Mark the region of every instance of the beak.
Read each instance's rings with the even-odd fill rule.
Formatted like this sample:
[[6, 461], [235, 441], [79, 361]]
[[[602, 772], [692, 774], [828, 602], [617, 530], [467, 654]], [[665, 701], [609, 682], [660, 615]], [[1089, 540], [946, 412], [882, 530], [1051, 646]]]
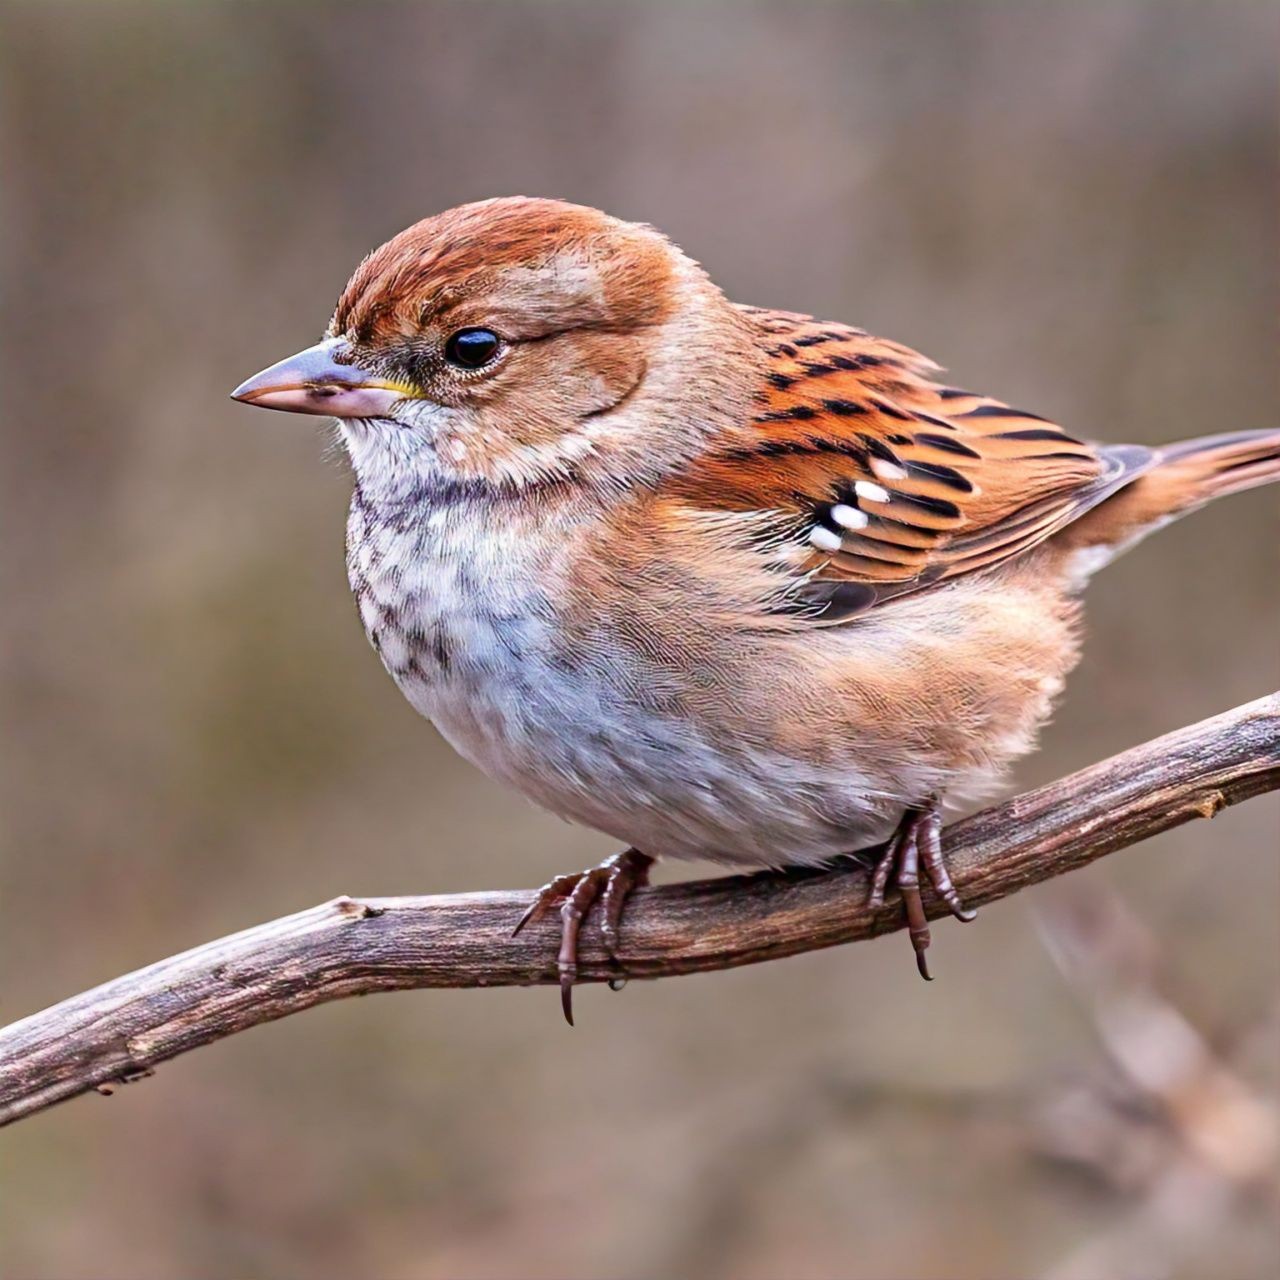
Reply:
[[299, 413], [346, 418], [388, 417], [396, 402], [418, 395], [414, 389], [378, 378], [362, 369], [351, 360], [351, 348], [344, 338], [331, 338], [270, 366], [247, 380], [231, 393], [233, 399], [255, 406]]

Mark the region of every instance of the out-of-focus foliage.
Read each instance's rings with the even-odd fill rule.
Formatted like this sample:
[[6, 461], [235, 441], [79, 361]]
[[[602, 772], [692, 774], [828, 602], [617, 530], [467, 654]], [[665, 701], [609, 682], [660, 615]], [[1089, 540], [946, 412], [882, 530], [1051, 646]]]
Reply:
[[[659, 224], [739, 299], [851, 321], [922, 347], [968, 384], [1108, 439], [1148, 441], [1277, 422], [1277, 9], [1264, 4], [509, 4], [5, 4], [1, 53], [3, 180], [5, 847], [0, 1010], [6, 1020], [183, 947], [335, 895], [533, 885], [609, 851], [608, 842], [539, 814], [468, 769], [405, 706], [364, 642], [345, 585], [341, 548], [347, 475], [314, 422], [248, 411], [225, 398], [241, 377], [315, 339], [350, 268], [374, 244], [418, 217], [473, 197], [517, 192], [563, 196]], [[579, 1029], [563, 1027], [551, 991], [406, 994], [332, 1006], [201, 1051], [108, 1100], [84, 1099], [5, 1135], [0, 1269], [17, 1280], [169, 1280], [200, 1277], [958, 1277], [1051, 1273], [1139, 1215], [1178, 1134], [1123, 1127], [1111, 1102], [1123, 1085], [1088, 1012], [1039, 942], [1031, 911], [1061, 890], [1051, 884], [936, 933], [936, 984], [919, 984], [901, 938], [723, 975], [579, 993]], [[1057, 723], [1018, 781], [1042, 780], [1277, 685], [1275, 493], [1237, 498], [1160, 535], [1094, 584], [1087, 656]], [[1156, 940], [1169, 999], [1262, 1100], [1275, 1086], [1277, 807], [1268, 800], [1184, 829], [1076, 877], [1116, 889]], [[1266, 1199], [1229, 1191], [1218, 1214], [1174, 1250], [1169, 1275], [1271, 1276], [1277, 1259]], [[1083, 1095], [1118, 1154], [1063, 1157], [1059, 1120]]]

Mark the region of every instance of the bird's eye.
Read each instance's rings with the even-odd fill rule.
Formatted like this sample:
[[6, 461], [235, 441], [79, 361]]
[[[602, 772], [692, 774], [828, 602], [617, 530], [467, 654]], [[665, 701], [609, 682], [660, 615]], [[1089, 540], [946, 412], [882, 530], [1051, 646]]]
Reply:
[[465, 328], [455, 332], [447, 339], [444, 350], [446, 360], [457, 367], [470, 370], [480, 368], [492, 362], [498, 353], [501, 343], [498, 335], [484, 328]]

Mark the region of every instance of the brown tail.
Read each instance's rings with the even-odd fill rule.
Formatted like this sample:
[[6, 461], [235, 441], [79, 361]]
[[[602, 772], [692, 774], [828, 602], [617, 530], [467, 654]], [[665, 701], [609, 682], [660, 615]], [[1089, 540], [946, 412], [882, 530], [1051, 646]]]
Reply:
[[1262, 430], [1201, 437], [1158, 448], [1136, 479], [1078, 520], [1060, 535], [1066, 546], [1079, 549], [1113, 547], [1117, 554], [1150, 531], [1217, 498], [1280, 480], [1280, 430]]
[[1165, 476], [1174, 486], [1173, 493], [1184, 495], [1185, 503], [1173, 509], [1179, 512], [1219, 497], [1280, 480], [1280, 431], [1262, 430], [1203, 437], [1177, 443], [1158, 450], [1157, 468], [1138, 484]]

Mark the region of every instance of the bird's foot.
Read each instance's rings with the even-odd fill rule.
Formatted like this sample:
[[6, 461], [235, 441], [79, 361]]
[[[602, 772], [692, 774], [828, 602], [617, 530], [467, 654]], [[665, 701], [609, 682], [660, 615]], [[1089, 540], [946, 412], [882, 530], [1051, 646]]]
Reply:
[[871, 907], [883, 906], [885, 892], [891, 877], [902, 898], [907, 918], [909, 937], [915, 953], [918, 971], [925, 980], [931, 980], [926, 955], [931, 936], [920, 893], [920, 871], [922, 866], [936, 893], [948, 906], [953, 916], [963, 922], [973, 921], [977, 913], [964, 907], [948, 873], [941, 848], [941, 811], [938, 799], [934, 796], [923, 806], [907, 809], [874, 869], [868, 902]]
[[627, 899], [634, 889], [647, 885], [653, 858], [634, 849], [628, 849], [605, 860], [595, 867], [582, 872], [558, 876], [541, 888], [513, 931], [513, 937], [528, 924], [539, 919], [558, 902], [562, 930], [557, 962], [560, 982], [562, 1008], [568, 1024], [573, 1025], [572, 992], [577, 975], [578, 943], [581, 927], [592, 905], [599, 901], [601, 912], [599, 928], [610, 961], [619, 964], [617, 953], [619, 926]]

